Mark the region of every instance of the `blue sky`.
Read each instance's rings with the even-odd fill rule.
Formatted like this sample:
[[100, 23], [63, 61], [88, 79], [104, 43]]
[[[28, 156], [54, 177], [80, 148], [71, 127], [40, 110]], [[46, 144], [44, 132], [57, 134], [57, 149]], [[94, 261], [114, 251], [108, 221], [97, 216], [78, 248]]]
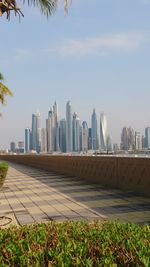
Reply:
[[69, 10], [68, 16], [64, 17], [63, 5], [61, 0], [55, 14], [47, 20], [36, 8], [23, 5], [22, 10], [25, 16], [20, 22], [12, 13], [10, 23], [4, 17], [0, 18], [0, 46], [1, 50], [0, 57], [0, 71], [5, 75], [6, 83], [12, 90], [14, 94], [14, 98], [8, 98], [7, 107], [0, 107], [3, 117], [0, 122], [0, 148], [9, 146], [10, 141], [18, 141], [24, 139], [24, 127], [31, 127], [31, 115], [38, 109], [41, 114], [43, 128], [45, 125], [45, 120], [49, 108], [56, 99], [59, 106], [59, 114], [62, 119], [65, 115], [65, 107], [67, 100], [71, 100], [73, 106], [73, 110], [77, 112], [81, 120], [87, 120], [90, 127], [90, 121], [92, 109], [96, 108], [98, 121], [102, 110], [106, 113], [110, 133], [114, 141], [119, 143], [120, 139], [121, 130], [123, 126], [131, 126], [135, 129], [144, 133], [144, 128], [150, 125], [150, 76], [149, 72], [150, 66], [150, 0], [72, 0]]

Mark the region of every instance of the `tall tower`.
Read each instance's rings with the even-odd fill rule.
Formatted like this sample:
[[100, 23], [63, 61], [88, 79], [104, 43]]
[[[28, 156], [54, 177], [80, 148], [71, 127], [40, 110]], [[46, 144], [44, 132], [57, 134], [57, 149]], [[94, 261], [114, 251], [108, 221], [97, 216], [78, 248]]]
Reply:
[[66, 105], [66, 148], [67, 152], [72, 152], [72, 147], [73, 149], [72, 142], [72, 110], [71, 103], [69, 100]]
[[76, 113], [74, 113], [73, 116], [73, 151], [75, 152], [79, 152], [80, 150], [80, 129], [81, 131], [80, 126], [80, 120]]
[[106, 117], [104, 113], [101, 113], [100, 118], [100, 146], [101, 150], [102, 150], [106, 151], [107, 149], [107, 122]]
[[88, 152], [88, 147], [89, 135], [89, 131], [88, 126], [86, 121], [83, 121], [82, 126], [82, 151], [84, 152]]
[[61, 120], [60, 121], [60, 149], [64, 154], [66, 151], [66, 121], [67, 120], [63, 119]]
[[25, 130], [25, 153], [28, 153], [30, 150], [30, 130], [31, 129], [27, 128]]
[[93, 150], [97, 150], [98, 148], [98, 144], [97, 140], [98, 142], [97, 137], [98, 137], [97, 128], [97, 118], [96, 113], [94, 108], [93, 111], [91, 120], [91, 124], [92, 138], [92, 148]]
[[48, 119], [46, 119], [46, 123], [47, 139], [47, 151], [49, 152], [53, 152], [55, 147], [55, 142], [54, 127], [54, 116], [53, 111], [51, 108], [48, 113]]
[[39, 134], [38, 134], [40, 126], [40, 113], [37, 112], [36, 114], [32, 114], [32, 149], [38, 152], [39, 152]]
[[141, 150], [142, 148], [142, 142], [141, 133], [136, 131], [135, 134], [135, 149], [137, 150]]
[[148, 128], [145, 128], [145, 147], [148, 149], [150, 149], [150, 127], [146, 127]]
[[135, 138], [134, 131], [130, 126], [129, 128], [125, 127], [122, 129], [121, 140], [121, 149], [126, 150], [133, 150], [135, 147]]
[[47, 152], [47, 132], [45, 128], [42, 128], [41, 131], [41, 152]]
[[58, 120], [58, 106], [56, 102], [56, 100], [53, 106], [53, 110], [54, 122], [54, 149], [55, 151], [59, 151], [59, 140], [58, 133], [59, 129]]

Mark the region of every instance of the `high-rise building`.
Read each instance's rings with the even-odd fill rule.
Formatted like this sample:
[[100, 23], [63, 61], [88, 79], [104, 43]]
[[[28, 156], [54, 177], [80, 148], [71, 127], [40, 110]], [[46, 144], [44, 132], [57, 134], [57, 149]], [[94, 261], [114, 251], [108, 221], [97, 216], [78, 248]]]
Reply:
[[121, 149], [124, 150], [128, 150], [129, 149], [128, 140], [128, 128], [127, 127], [123, 127], [121, 137]]
[[93, 129], [89, 128], [88, 133], [88, 149], [91, 150], [92, 148], [92, 130]]
[[58, 117], [58, 106], [56, 102], [56, 100], [53, 106], [53, 112], [54, 122], [53, 120], [54, 126], [54, 151], [59, 151], [59, 137], [58, 132], [59, 132]]
[[37, 113], [32, 115], [32, 143], [31, 141], [32, 145], [32, 150], [34, 150], [38, 152], [39, 152], [39, 136], [40, 120], [40, 115], [37, 111]]
[[112, 150], [112, 140], [110, 135], [108, 135], [107, 138], [107, 145], [106, 146], [107, 152], [112, 152], [113, 148]]
[[134, 150], [135, 148], [135, 138], [134, 131], [130, 126], [129, 128], [125, 127], [124, 127], [122, 131], [121, 138], [121, 149], [124, 150]]
[[65, 153], [66, 151], [66, 121], [67, 120], [64, 119], [60, 120], [60, 148], [61, 152]]
[[75, 152], [79, 152], [80, 150], [80, 142], [81, 144], [80, 136], [80, 132], [81, 134], [80, 129], [81, 131], [80, 127], [81, 126], [80, 124], [80, 120], [76, 113], [74, 113], [73, 116], [73, 151]]
[[141, 150], [142, 148], [142, 140], [140, 132], [137, 132], [136, 130], [135, 135], [135, 149], [137, 150]]
[[148, 128], [145, 128], [145, 148], [150, 149], [150, 127], [146, 127]]
[[82, 151], [87, 153], [88, 151], [88, 147], [89, 135], [89, 131], [88, 126], [86, 121], [83, 121], [82, 126]]
[[55, 142], [54, 127], [54, 116], [53, 111], [51, 108], [48, 113], [48, 119], [46, 119], [46, 123], [47, 139], [47, 151], [51, 153], [52, 152], [54, 151], [55, 146]]
[[29, 153], [30, 149], [30, 130], [31, 129], [27, 128], [25, 130], [25, 153]]
[[119, 151], [119, 147], [118, 144], [114, 143], [116, 144], [113, 144], [113, 149], [114, 153], [117, 153]]
[[92, 138], [92, 148], [93, 150], [97, 150], [98, 148], [98, 142], [97, 137], [98, 139], [97, 124], [97, 118], [95, 109], [93, 109], [92, 117], [91, 120], [91, 124]]
[[16, 148], [15, 152], [18, 153], [24, 153], [24, 141], [18, 141], [18, 148]]
[[40, 131], [40, 152], [46, 153], [47, 151], [47, 132], [45, 128], [41, 128]]
[[10, 151], [14, 153], [15, 153], [16, 147], [16, 146], [15, 142], [11, 142], [10, 145]]
[[56, 131], [56, 151], [59, 152], [60, 150], [60, 121], [57, 122]]
[[100, 118], [100, 149], [104, 151], [108, 150], [107, 149], [107, 139], [108, 135], [107, 130], [107, 122], [106, 117], [104, 113], [101, 113]]
[[71, 103], [69, 100], [66, 105], [66, 148], [67, 152], [72, 152], [73, 148], [73, 144], [72, 131], [72, 108]]
[[19, 149], [23, 149], [24, 147], [24, 141], [18, 141], [18, 147]]

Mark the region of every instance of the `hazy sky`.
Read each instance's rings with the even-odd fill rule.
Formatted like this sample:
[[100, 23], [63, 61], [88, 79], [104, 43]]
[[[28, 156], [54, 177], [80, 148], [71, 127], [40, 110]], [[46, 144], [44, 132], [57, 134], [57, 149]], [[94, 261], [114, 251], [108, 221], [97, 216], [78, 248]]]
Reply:
[[106, 113], [110, 133], [114, 142], [119, 142], [122, 126], [131, 126], [136, 130], [143, 132], [145, 127], [150, 126], [150, 0], [72, 0], [68, 16], [64, 17], [63, 6], [61, 0], [57, 10], [53, 16], [48, 19], [41, 15], [38, 9], [32, 7], [22, 6], [22, 10], [25, 16], [20, 23], [17, 17], [12, 14], [10, 23], [4, 17], [0, 18], [0, 71], [5, 75], [6, 83], [12, 90], [14, 94], [14, 98], [8, 98], [7, 107], [0, 107], [3, 116], [0, 120], [0, 148], [9, 147], [10, 141], [18, 141], [24, 139], [24, 127], [31, 127], [31, 116], [38, 108], [42, 117], [42, 126], [45, 127], [45, 121], [49, 107], [52, 106], [55, 99], [59, 106], [59, 115], [62, 119], [65, 115], [65, 107], [67, 100], [71, 100], [73, 106], [73, 110], [77, 112], [81, 120], [87, 120], [90, 128], [91, 114], [94, 107], [96, 109], [98, 121], [102, 110]]

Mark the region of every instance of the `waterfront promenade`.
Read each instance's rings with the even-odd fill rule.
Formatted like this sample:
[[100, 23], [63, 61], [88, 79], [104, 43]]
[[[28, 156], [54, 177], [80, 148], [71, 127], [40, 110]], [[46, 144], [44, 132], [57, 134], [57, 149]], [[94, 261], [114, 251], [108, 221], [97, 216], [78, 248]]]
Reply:
[[94, 184], [77, 177], [72, 177], [38, 169], [14, 163], [10, 163], [6, 181], [0, 192], [0, 216], [4, 215], [12, 218], [12, 222], [19, 225], [54, 220], [61, 221], [68, 220], [99, 220], [118, 219], [124, 222], [130, 222], [150, 224], [150, 199], [136, 194], [130, 191], [123, 192], [122, 190], [118, 190], [107, 188], [99, 184]]

